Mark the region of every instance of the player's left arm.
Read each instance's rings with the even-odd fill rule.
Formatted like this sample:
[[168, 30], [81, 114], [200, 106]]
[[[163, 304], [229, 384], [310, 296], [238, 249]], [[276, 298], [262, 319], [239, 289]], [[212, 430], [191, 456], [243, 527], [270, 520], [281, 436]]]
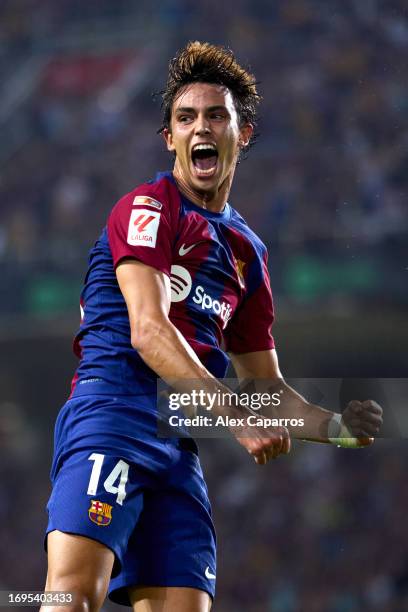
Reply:
[[366, 446], [372, 444], [382, 424], [382, 408], [373, 400], [360, 401], [354, 400], [349, 402], [342, 415], [323, 408], [309, 402], [285, 382], [279, 367], [277, 354], [275, 349], [237, 354], [229, 353], [237, 375], [239, 379], [263, 379], [268, 381], [268, 387], [271, 393], [280, 393], [280, 406], [273, 406], [263, 407], [261, 412], [263, 416], [272, 418], [303, 419], [304, 426], [288, 427], [290, 436], [310, 441], [332, 443], [348, 447]]

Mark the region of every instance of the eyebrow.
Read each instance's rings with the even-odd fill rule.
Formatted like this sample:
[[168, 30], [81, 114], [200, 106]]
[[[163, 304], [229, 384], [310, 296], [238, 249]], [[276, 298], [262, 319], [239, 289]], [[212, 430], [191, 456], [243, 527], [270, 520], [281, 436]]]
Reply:
[[[180, 107], [176, 109], [176, 113], [192, 113], [196, 112], [196, 109], [192, 107]], [[217, 105], [206, 108], [208, 112], [220, 111], [220, 110], [228, 112], [226, 107], [223, 105]]]

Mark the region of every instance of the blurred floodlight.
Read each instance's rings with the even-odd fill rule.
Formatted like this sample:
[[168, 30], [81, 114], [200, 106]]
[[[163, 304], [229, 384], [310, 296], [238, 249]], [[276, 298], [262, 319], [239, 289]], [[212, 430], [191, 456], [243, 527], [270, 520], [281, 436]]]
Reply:
[[97, 103], [99, 107], [103, 112], [111, 114], [116, 114], [120, 113], [127, 107], [128, 103], [128, 97], [125, 91], [121, 88], [117, 86], [111, 86], [101, 92], [101, 94], [99, 95]]

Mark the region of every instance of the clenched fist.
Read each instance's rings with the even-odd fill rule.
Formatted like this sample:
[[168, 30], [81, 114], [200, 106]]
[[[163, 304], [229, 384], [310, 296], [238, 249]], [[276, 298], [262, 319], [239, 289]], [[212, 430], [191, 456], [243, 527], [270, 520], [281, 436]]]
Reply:
[[242, 445], [253, 457], [256, 463], [260, 465], [264, 465], [271, 459], [275, 459], [281, 454], [289, 454], [291, 447], [291, 442], [289, 433], [286, 427], [273, 427], [265, 428], [244, 425], [240, 427], [229, 427], [235, 437], [238, 443]]
[[342, 415], [342, 420], [344, 424], [353, 436], [359, 439], [360, 446], [367, 446], [374, 442], [374, 436], [378, 433], [383, 422], [382, 416], [383, 411], [380, 405], [376, 402], [372, 400], [360, 401], [352, 400], [347, 405]]

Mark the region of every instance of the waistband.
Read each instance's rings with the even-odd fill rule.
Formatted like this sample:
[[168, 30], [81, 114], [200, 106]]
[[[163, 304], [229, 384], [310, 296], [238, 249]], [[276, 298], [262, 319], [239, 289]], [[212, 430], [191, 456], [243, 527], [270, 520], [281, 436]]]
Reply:
[[140, 409], [151, 413], [160, 421], [160, 425], [162, 437], [170, 437], [174, 442], [175, 446], [181, 450], [186, 450], [198, 455], [198, 446], [194, 439], [189, 434], [187, 429], [180, 428], [178, 431], [169, 426], [165, 418], [165, 413], [161, 414], [157, 406], [157, 392], [150, 393], [146, 391], [142, 393], [130, 393], [119, 386], [115, 386], [100, 380], [89, 379], [76, 385], [69, 398], [73, 400], [80, 397], [88, 398], [92, 399], [92, 396], [105, 396], [119, 398], [129, 401]]
[[127, 397], [131, 398], [146, 397], [157, 397], [157, 388], [156, 383], [140, 384], [135, 385], [132, 389], [118, 385], [114, 385], [100, 379], [84, 379], [84, 380], [77, 381], [72, 389], [69, 399], [81, 396], [92, 395], [105, 395]]

